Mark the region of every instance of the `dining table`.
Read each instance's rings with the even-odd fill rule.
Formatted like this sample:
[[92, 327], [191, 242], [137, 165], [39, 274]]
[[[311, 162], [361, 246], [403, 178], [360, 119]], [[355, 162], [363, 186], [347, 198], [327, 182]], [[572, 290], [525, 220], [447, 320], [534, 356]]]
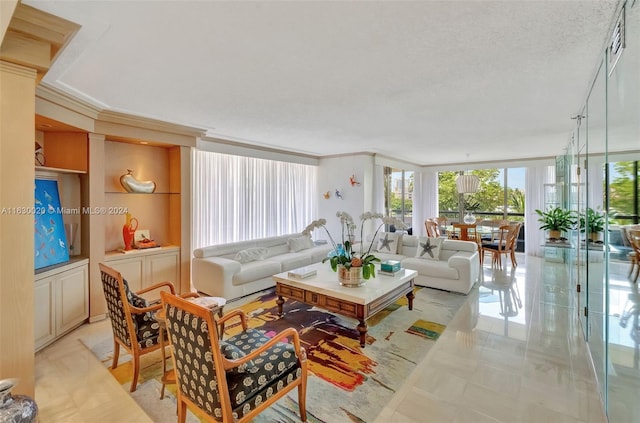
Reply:
[[478, 236], [482, 237], [484, 235], [492, 235], [499, 234], [499, 228], [490, 226], [478, 226], [475, 224], [456, 223], [451, 225], [447, 225], [445, 228], [447, 237], [456, 239], [460, 240], [471, 241], [475, 241], [477, 240], [469, 235], [469, 229], [475, 228], [475, 232]]

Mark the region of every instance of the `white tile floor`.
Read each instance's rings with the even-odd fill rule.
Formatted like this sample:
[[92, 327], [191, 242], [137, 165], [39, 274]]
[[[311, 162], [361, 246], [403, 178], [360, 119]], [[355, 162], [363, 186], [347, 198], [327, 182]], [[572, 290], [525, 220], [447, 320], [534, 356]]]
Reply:
[[470, 293], [468, 301], [451, 323], [431, 351], [378, 417], [378, 422], [606, 422], [601, 401], [578, 320], [575, 302], [575, 288], [569, 286], [564, 266], [533, 257], [518, 256], [519, 265], [514, 272], [510, 265], [502, 272], [484, 266], [482, 286]]
[[[518, 256], [519, 265], [513, 274], [509, 265], [504, 272], [495, 272], [485, 265], [482, 286], [470, 293], [468, 300], [424, 359], [380, 414], [376, 422], [606, 422], [577, 315], [575, 288], [569, 286], [563, 265], [546, 262], [539, 258]], [[111, 331], [107, 321], [83, 326], [36, 355], [36, 400], [40, 409], [40, 422], [142, 422], [150, 420], [94, 356], [77, 339], [87, 331]]]

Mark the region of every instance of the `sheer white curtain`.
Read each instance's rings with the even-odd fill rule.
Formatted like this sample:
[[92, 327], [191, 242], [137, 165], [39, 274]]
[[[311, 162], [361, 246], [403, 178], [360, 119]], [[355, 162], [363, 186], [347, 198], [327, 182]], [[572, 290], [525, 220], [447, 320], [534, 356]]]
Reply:
[[413, 230], [413, 234], [419, 236], [426, 236], [426, 231], [424, 223], [426, 219], [438, 216], [438, 171], [424, 170], [419, 172], [415, 172], [414, 181], [413, 216], [412, 220]]
[[544, 165], [540, 166], [526, 167], [525, 211], [525, 237], [527, 254], [535, 256], [544, 256], [544, 250], [542, 246], [545, 241], [545, 232], [539, 229], [538, 215], [535, 211], [536, 209], [545, 210], [545, 184], [554, 184], [556, 179], [555, 170], [555, 166]]
[[373, 204], [371, 210], [378, 213], [384, 213], [385, 210], [384, 205], [385, 194], [384, 173], [384, 166], [380, 164], [374, 164], [374, 175], [373, 198], [372, 200]]
[[313, 220], [317, 213], [317, 166], [307, 165], [246, 157], [194, 150], [193, 171], [193, 227], [192, 232], [193, 248], [199, 248], [204, 246], [301, 232], [307, 224]]

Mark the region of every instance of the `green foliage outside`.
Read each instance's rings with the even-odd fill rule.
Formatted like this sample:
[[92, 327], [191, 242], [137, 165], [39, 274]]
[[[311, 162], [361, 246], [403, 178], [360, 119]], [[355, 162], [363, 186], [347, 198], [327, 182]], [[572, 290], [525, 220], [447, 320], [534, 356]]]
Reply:
[[626, 224], [633, 223], [626, 219], [617, 219], [615, 215], [632, 215], [634, 212], [634, 180], [638, 178], [638, 175], [634, 175], [634, 161], [627, 161], [623, 162], [617, 162], [612, 165], [618, 175], [610, 182], [609, 211], [609, 215], [611, 218], [610, 223], [617, 224]]
[[[482, 212], [502, 212], [504, 208], [504, 197], [503, 182], [500, 178], [500, 173], [499, 169], [482, 169], [469, 172], [479, 177], [481, 189], [477, 193], [464, 196], [465, 205], [471, 205], [477, 215], [482, 216]], [[439, 207], [440, 211], [454, 213], [458, 212], [459, 197], [455, 181], [460, 172], [452, 171], [450, 172], [439, 172], [438, 176], [439, 180], [438, 184], [439, 188]], [[524, 193], [518, 189], [507, 188], [507, 194], [509, 211], [515, 213], [524, 213]]]
[[[391, 176], [394, 171], [397, 172], [399, 171], [386, 167], [385, 168], [385, 176], [384, 180], [385, 192], [385, 210], [387, 211], [387, 215], [397, 217], [402, 215], [403, 207], [401, 195], [391, 190]], [[407, 194], [412, 194], [414, 187], [414, 172], [405, 172], [405, 190]], [[413, 208], [412, 200], [409, 198], [404, 198], [404, 213], [406, 219], [411, 216]]]

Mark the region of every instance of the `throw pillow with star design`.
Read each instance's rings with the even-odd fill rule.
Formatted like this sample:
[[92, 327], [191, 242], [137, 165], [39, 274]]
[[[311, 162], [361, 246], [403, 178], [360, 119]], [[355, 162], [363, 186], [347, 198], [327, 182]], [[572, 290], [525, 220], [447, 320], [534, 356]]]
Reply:
[[385, 253], [397, 254], [398, 249], [398, 245], [402, 242], [401, 234], [393, 232], [379, 232], [376, 238], [375, 247], [375, 251]]
[[418, 238], [418, 245], [416, 257], [423, 259], [435, 260], [439, 260], [439, 256], [442, 245], [444, 238], [422, 237]]

